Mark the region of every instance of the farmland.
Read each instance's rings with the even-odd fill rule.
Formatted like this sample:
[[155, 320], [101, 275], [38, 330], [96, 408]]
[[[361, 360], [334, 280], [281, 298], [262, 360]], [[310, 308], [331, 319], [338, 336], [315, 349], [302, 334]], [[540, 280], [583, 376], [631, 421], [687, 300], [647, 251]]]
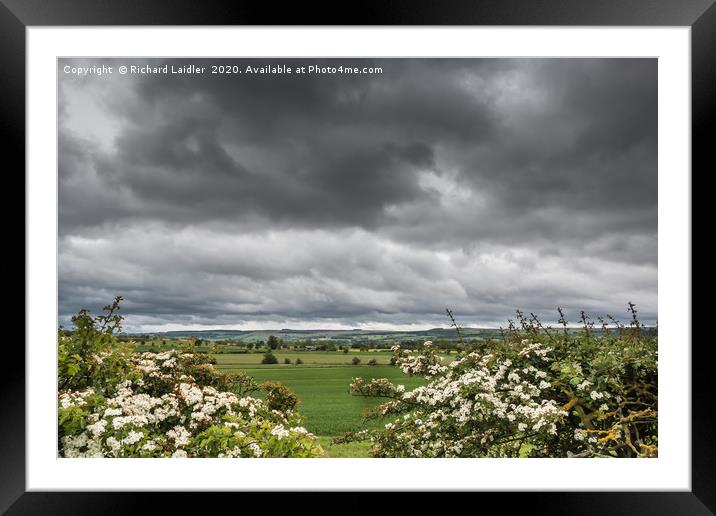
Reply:
[[[288, 353], [277, 352], [278, 365], [260, 365], [261, 354], [216, 354], [217, 369], [228, 373], [244, 371], [258, 382], [270, 380], [279, 381], [296, 393], [300, 400], [299, 410], [306, 418], [306, 429], [319, 436], [319, 442], [332, 457], [367, 456], [367, 444], [330, 445], [331, 438], [344, 432], [355, 431], [367, 427], [377, 427], [385, 422], [373, 421], [366, 424], [362, 420], [363, 411], [378, 404], [380, 400], [351, 396], [347, 390], [353, 378], [388, 378], [391, 382], [403, 384], [408, 388], [416, 387], [424, 382], [422, 378], [406, 376], [399, 368], [388, 365], [391, 353], [369, 352], [345, 354], [341, 352], [325, 353], [320, 352]], [[352, 357], [359, 357], [362, 364], [366, 364], [370, 359], [375, 358], [379, 365], [351, 365]], [[293, 364], [283, 364], [284, 358], [289, 358]], [[305, 363], [299, 365], [294, 364], [298, 357]]]
[[[352, 351], [347, 353], [339, 352], [292, 352], [277, 351], [273, 353], [278, 359], [279, 364], [273, 365], [261, 365], [263, 354], [259, 353], [218, 354], [214, 355], [217, 361], [217, 367], [230, 369], [235, 368], [245, 369], [246, 367], [259, 366], [263, 368], [295, 368], [296, 359], [301, 359], [303, 368], [310, 366], [351, 366], [352, 359], [357, 357], [363, 364], [367, 364], [371, 359], [375, 359], [379, 365], [389, 365], [391, 353], [378, 351], [358, 352]], [[292, 364], [283, 364], [286, 358], [290, 359]]]

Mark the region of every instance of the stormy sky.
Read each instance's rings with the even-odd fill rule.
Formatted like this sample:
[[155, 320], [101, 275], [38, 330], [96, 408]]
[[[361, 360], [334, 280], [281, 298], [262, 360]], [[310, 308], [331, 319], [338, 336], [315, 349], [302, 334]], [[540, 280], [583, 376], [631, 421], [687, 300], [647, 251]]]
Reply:
[[[231, 60], [242, 68], [266, 64], [382, 67], [382, 73], [354, 75], [326, 74], [238, 75], [116, 74], [118, 64], [212, 65], [212, 60], [130, 60], [64, 59], [59, 61], [59, 323], [81, 308], [99, 309], [117, 295], [124, 296], [125, 331], [150, 331], [191, 328], [422, 328], [447, 325], [444, 308], [450, 307], [464, 326], [500, 326], [519, 308], [554, 321], [558, 305], [574, 318], [582, 308], [594, 316], [612, 314], [626, 321], [626, 302], [635, 301], [646, 324], [657, 318], [657, 62], [653, 59], [337, 59]], [[115, 66], [115, 74], [79, 76], [63, 73], [64, 66], [103, 65]]]

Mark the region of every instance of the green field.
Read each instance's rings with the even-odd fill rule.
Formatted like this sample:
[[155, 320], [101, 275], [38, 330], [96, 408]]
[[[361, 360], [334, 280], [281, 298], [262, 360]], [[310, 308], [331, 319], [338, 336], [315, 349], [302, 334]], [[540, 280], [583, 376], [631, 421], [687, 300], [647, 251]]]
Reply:
[[[354, 377], [371, 378], [387, 378], [393, 382], [404, 385], [409, 389], [423, 384], [422, 378], [406, 376], [396, 367], [388, 365], [391, 353], [369, 352], [356, 353], [326, 352], [284, 353], [277, 351], [276, 355], [281, 363], [287, 356], [293, 363], [299, 356], [305, 364], [299, 365], [292, 364], [260, 365], [262, 354], [216, 355], [218, 369], [225, 372], [244, 371], [255, 378], [257, 382], [272, 380], [281, 382], [297, 394], [300, 400], [299, 410], [306, 418], [306, 429], [319, 436], [319, 442], [332, 457], [367, 457], [368, 445], [363, 443], [352, 443], [341, 445], [330, 445], [330, 438], [345, 432], [358, 430], [366, 427], [383, 425], [386, 421], [373, 421], [367, 425], [362, 420], [363, 411], [378, 404], [380, 400], [352, 396], [347, 388]], [[358, 356], [364, 364], [373, 357], [381, 366], [349, 365], [353, 356]]]
[[[352, 350], [346, 354], [339, 351], [333, 352], [311, 351], [305, 352], [277, 351], [273, 353], [280, 362], [275, 365], [267, 365], [263, 367], [288, 367], [295, 366], [296, 359], [300, 358], [303, 362], [302, 366], [315, 365], [350, 366], [353, 358], [358, 357], [361, 361], [361, 365], [367, 365], [369, 360], [374, 359], [381, 365], [388, 365], [392, 354], [388, 351], [376, 351], [360, 352]], [[263, 353], [214, 354], [217, 361], [217, 368], [228, 368], [237, 366], [260, 365], [263, 358]], [[293, 364], [283, 364], [284, 358], [289, 358]]]

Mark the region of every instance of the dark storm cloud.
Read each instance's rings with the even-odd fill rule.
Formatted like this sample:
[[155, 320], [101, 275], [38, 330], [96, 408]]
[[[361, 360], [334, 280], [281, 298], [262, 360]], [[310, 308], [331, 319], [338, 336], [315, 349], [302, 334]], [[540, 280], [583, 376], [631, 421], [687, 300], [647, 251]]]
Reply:
[[[646, 304], [649, 316], [656, 316], [657, 102], [656, 60], [624, 59], [461, 59], [287, 60], [234, 60], [237, 65], [300, 64], [382, 66], [382, 75], [253, 75], [217, 76], [159, 75], [80, 78], [60, 74], [59, 186], [60, 190], [60, 297], [62, 314], [125, 291], [128, 310], [152, 323], [187, 320], [209, 324], [228, 324], [240, 321], [331, 318], [346, 323], [435, 321], [448, 303], [477, 321], [500, 321], [516, 307], [550, 310], [562, 303], [606, 312], [634, 297]], [[177, 66], [199, 61], [178, 60], [168, 62]]]
[[556, 204], [563, 207], [599, 210], [615, 208], [620, 209], [654, 209], [656, 197], [657, 91], [656, 62], [652, 60], [586, 60], [582, 61], [558, 60], [540, 66], [529, 82], [533, 94], [540, 92], [539, 102], [532, 102], [523, 107], [514, 121], [506, 123], [500, 135], [486, 148], [479, 149], [471, 161], [472, 167], [465, 167], [465, 175], [488, 183], [518, 206], [532, 206]]
[[[422, 195], [415, 178], [418, 170], [435, 166], [432, 145], [443, 139], [474, 143], [483, 139], [490, 130], [492, 114], [484, 101], [453, 81], [462, 78], [464, 64], [452, 71], [445, 62], [427, 62], [422, 66], [402, 61], [393, 64], [382, 62], [386, 76], [356, 77], [309, 76], [304, 78], [265, 76], [212, 77], [207, 80], [167, 75], [144, 77], [132, 85], [136, 95], [128, 105], [126, 97], [115, 98], [110, 91], [104, 100], [115, 116], [125, 119], [129, 129], [116, 136], [113, 155], [94, 159], [107, 183], [106, 188], [123, 188], [145, 203], [147, 214], [173, 222], [179, 219], [232, 218], [251, 210], [275, 220], [290, 219], [295, 223], [320, 224], [374, 225], [384, 206], [416, 200]], [[145, 215], [132, 208], [130, 217]], [[103, 218], [101, 212], [82, 220]], [[65, 139], [60, 140], [60, 149], [63, 154]], [[65, 169], [61, 163], [61, 188]], [[116, 220], [114, 212], [105, 218]]]

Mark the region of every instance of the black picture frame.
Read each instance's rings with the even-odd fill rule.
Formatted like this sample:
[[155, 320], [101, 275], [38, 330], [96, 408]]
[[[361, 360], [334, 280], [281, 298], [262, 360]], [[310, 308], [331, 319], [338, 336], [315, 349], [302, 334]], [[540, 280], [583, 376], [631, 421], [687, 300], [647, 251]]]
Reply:
[[[98, 0], [0, 0], [0, 141], [6, 177], [20, 177], [25, 165], [25, 29], [32, 26], [143, 25], [422, 25], [691, 26], [692, 116], [692, 182], [696, 169], [703, 175], [716, 169], [713, 150], [716, 94], [716, 7], [713, 0], [497, 0], [482, 1], [466, 0], [388, 0], [346, 4], [294, 3], [279, 5], [269, 2], [194, 0], [118, 0], [112, 3]], [[716, 420], [707, 339], [692, 346], [692, 492], [509, 493], [511, 506], [525, 504], [530, 510], [558, 514], [713, 514], [716, 510], [716, 464], [712, 426], [707, 422]], [[8, 340], [5, 349], [0, 409], [0, 510], [12, 514], [124, 514], [140, 511], [155, 494], [25, 492], [25, 350]], [[185, 493], [163, 498], [163, 512], [189, 507]], [[506, 496], [492, 493], [479, 493], [481, 497]], [[217, 501], [232, 495], [211, 494]]]

